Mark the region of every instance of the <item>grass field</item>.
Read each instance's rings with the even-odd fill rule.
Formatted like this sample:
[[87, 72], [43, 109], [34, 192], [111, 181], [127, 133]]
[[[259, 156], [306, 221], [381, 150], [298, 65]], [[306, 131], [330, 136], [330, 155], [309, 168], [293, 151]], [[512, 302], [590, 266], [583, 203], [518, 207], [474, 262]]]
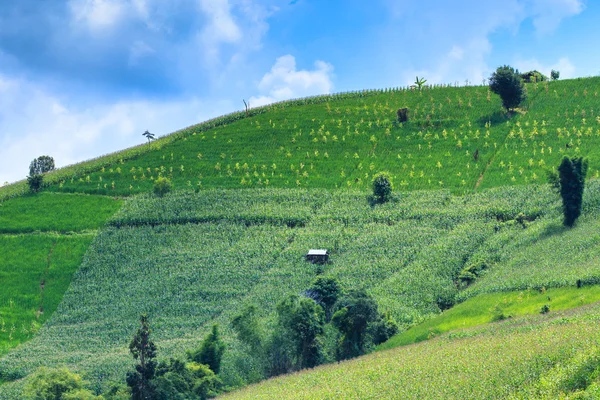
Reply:
[[[222, 369], [223, 377], [229, 386], [238, 386], [260, 378], [247, 355], [233, 337], [228, 323], [244, 304], [253, 303], [265, 311], [261, 317], [266, 325], [272, 322], [275, 304], [287, 294], [302, 292], [319, 272], [336, 278], [347, 288], [363, 286], [405, 327], [440, 314], [440, 295], [449, 299], [475, 289], [505, 269], [505, 273], [520, 276], [522, 272], [510, 270], [512, 257], [520, 257], [511, 245], [534, 254], [530, 263], [520, 260], [522, 270], [533, 269], [545, 259], [550, 269], [552, 256], [542, 244], [564, 234], [593, 231], [598, 217], [595, 197], [585, 197], [585, 215], [573, 231], [539, 233], [561, 222], [557, 199], [545, 186], [499, 188], [464, 196], [438, 191], [410, 192], [385, 205], [370, 206], [364, 192], [331, 192], [323, 190], [220, 190], [177, 192], [161, 198], [146, 195], [130, 198], [95, 239], [56, 313], [32, 340], [0, 359], [0, 374], [5, 380], [24, 376], [38, 366], [64, 364], [87, 375], [99, 391], [112, 380], [121, 379], [132, 362], [126, 348], [141, 312], [150, 314], [154, 337], [162, 357], [182, 355], [186, 349], [195, 347], [213, 323], [220, 323], [229, 346]], [[457, 291], [455, 281], [463, 268], [472, 260], [481, 256], [491, 259], [489, 270], [464, 292]], [[313, 247], [330, 249], [332, 262], [320, 270], [302, 259], [306, 251]], [[550, 283], [573, 286], [578, 277], [600, 277], [592, 262], [586, 268], [561, 272], [566, 279]], [[546, 274], [530, 276], [530, 287], [541, 287], [552, 273], [549, 269]], [[522, 226], [514, 220], [519, 211], [536, 218]], [[579, 254], [578, 246], [566, 247], [566, 253]], [[592, 180], [589, 193], [595, 193], [598, 184]]]
[[71, 281], [72, 276], [79, 266], [93, 237], [91, 234], [81, 234], [66, 236], [51, 234], [32, 234], [28, 235], [0, 235], [0, 246], [3, 250], [0, 254], [0, 317], [0, 357], [11, 349], [31, 338], [55, 311]]
[[[512, 290], [526, 291], [600, 283], [598, 241], [600, 193], [600, 111], [597, 106], [600, 77], [526, 85], [529, 99], [510, 119], [502, 111], [499, 98], [483, 87], [439, 87], [416, 91], [398, 89], [334, 95], [283, 103], [221, 117], [142, 145], [48, 173], [44, 192], [29, 196], [24, 181], [0, 188], [0, 242], [5, 250], [0, 259], [0, 382], [21, 378], [40, 365], [64, 364], [87, 375], [96, 390], [105, 388], [113, 378], [121, 380], [132, 362], [126, 348], [141, 312], [149, 312], [161, 356], [179, 355], [198, 344], [213, 322], [221, 324], [228, 349], [223, 368], [223, 379], [232, 388], [262, 378], [227, 325], [243, 304], [254, 303], [263, 308], [262, 323], [272, 324], [275, 304], [287, 294], [301, 293], [318, 273], [336, 277], [347, 289], [363, 285], [404, 328], [423, 322], [442, 325], [437, 335], [453, 324], [442, 318], [469, 320], [467, 315], [439, 314], [443, 303], [480, 301], [481, 308]], [[524, 355], [508, 352], [479, 383], [458, 374], [469, 394], [505, 380], [541, 391], [539, 377], [550, 372], [544, 357], [569, 361], [571, 354], [563, 347], [549, 350], [532, 338], [516, 334], [513, 338], [542, 351]], [[590, 157], [590, 167], [582, 217], [574, 229], [562, 228], [559, 197], [544, 184], [546, 171], [558, 165], [562, 155]], [[390, 170], [396, 187], [393, 201], [384, 205], [369, 205], [370, 182], [375, 172]], [[329, 248], [333, 262], [320, 269], [305, 263], [302, 257], [309, 248]], [[157, 176], [169, 176], [177, 191], [159, 199], [149, 193]], [[402, 124], [395, 123], [397, 108], [410, 107], [411, 121]], [[461, 281], [460, 276], [473, 265], [482, 266], [474, 282]], [[0, 397], [19, 392], [19, 382], [0, 385]], [[524, 363], [511, 372], [502, 367], [502, 361]], [[494, 349], [474, 340], [475, 351], [490, 352]], [[418, 372], [448, 380], [443, 372]], [[502, 386], [491, 394], [517, 393]], [[372, 393], [367, 391], [339, 392], [347, 396]], [[487, 314], [473, 317], [471, 322], [487, 320]], [[455, 371], [469, 366], [456, 360]], [[588, 329], [583, 315], [575, 322]], [[459, 383], [446, 389], [451, 398]], [[524, 383], [522, 373], [537, 377]], [[448, 352], [461, 351], [458, 341]], [[397, 378], [408, 385], [413, 378]], [[526, 320], [536, 327], [544, 322]], [[500, 325], [517, 329], [511, 322]], [[135, 195], [125, 202], [120, 197]], [[32, 338], [7, 354], [8, 350]]]
[[85, 230], [95, 230], [103, 226], [107, 219], [113, 215], [122, 204], [122, 200], [101, 196], [79, 195], [48, 193], [41, 193], [11, 199], [0, 203], [0, 233], [24, 233], [37, 231], [74, 232]]
[[534, 289], [529, 289], [522, 291], [493, 293], [483, 294], [465, 301], [435, 317], [426, 321], [395, 336], [378, 347], [377, 350], [384, 350], [428, 340], [449, 331], [476, 326], [509, 318], [525, 315], [539, 314], [544, 306], [548, 306], [551, 311], [556, 311], [574, 308], [600, 301], [600, 285], [577, 287], [564, 287], [540, 290]]
[[379, 352], [353, 360], [269, 380], [223, 396], [224, 399], [327, 399], [350, 398], [457, 399], [521, 399], [596, 398], [600, 393], [597, 374], [600, 369], [600, 331], [596, 328], [600, 317], [600, 304], [565, 312], [552, 312], [548, 314], [519, 318], [447, 334], [426, 342]]
[[[600, 78], [587, 78], [526, 85], [529, 97], [522, 111], [509, 119], [503, 114], [499, 97], [488, 93], [488, 87], [439, 87], [421, 91], [399, 90], [372, 91], [366, 94], [324, 96], [314, 101], [284, 103], [263, 108], [247, 117], [241, 114], [216, 124], [191, 127], [153, 143], [128, 150], [52, 173], [48, 177], [52, 191], [60, 191], [123, 195], [150, 191], [154, 180], [160, 175], [170, 177], [177, 188], [240, 188], [255, 187], [348, 188], [367, 189], [374, 173], [388, 169], [394, 177], [397, 189], [402, 191], [445, 188], [458, 193], [468, 192], [480, 188], [544, 182], [547, 168], [556, 167], [564, 154], [590, 157], [590, 177], [599, 177], [600, 159], [595, 150], [600, 143], [600, 115], [596, 105], [600, 88]], [[410, 107], [412, 119], [403, 125], [395, 123], [397, 108]], [[12, 195], [16, 188], [9, 186], [0, 189], [0, 197]]]

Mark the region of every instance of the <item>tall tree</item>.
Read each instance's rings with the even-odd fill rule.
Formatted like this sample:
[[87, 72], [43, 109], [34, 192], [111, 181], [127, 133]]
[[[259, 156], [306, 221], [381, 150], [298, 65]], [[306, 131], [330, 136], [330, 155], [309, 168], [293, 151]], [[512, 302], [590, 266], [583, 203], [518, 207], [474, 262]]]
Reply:
[[151, 133], [147, 130], [142, 134], [142, 135], [146, 137], [148, 141], [149, 144], [150, 142], [150, 141], [155, 139], [155, 135]]
[[200, 348], [194, 352], [189, 353], [188, 356], [191, 360], [197, 363], [206, 365], [217, 375], [220, 371], [221, 361], [226, 347], [222, 340], [221, 340], [217, 325], [214, 324], [211, 331], [204, 340]]
[[129, 348], [132, 355], [138, 362], [135, 367], [135, 371], [127, 373], [127, 385], [132, 389], [132, 400], [149, 400], [154, 398], [154, 386], [152, 382], [155, 372], [157, 364], [155, 360], [157, 351], [155, 344], [150, 339], [150, 329], [147, 315], [143, 314], [140, 319], [141, 326], [130, 343]]
[[588, 168], [588, 160], [580, 157], [571, 159], [565, 155], [558, 169], [559, 174], [558, 178], [563, 206], [563, 225], [572, 227], [581, 213], [581, 209], [584, 190], [585, 180]]
[[44, 155], [39, 157], [35, 159], [30, 163], [29, 170], [29, 175], [31, 176], [45, 173], [51, 171], [55, 170], [55, 163], [53, 157]]
[[333, 325], [339, 330], [341, 335], [338, 346], [338, 359], [346, 359], [358, 356], [365, 353], [367, 341], [367, 332], [370, 324], [379, 320], [378, 306], [374, 299], [363, 290], [354, 290], [341, 297], [336, 306], [337, 311], [333, 314], [332, 321]]
[[490, 91], [500, 96], [503, 104], [507, 111], [517, 107], [526, 99], [526, 95], [523, 80], [519, 73], [509, 66], [505, 65], [497, 68], [497, 69], [491, 76], [489, 80], [489, 85]]

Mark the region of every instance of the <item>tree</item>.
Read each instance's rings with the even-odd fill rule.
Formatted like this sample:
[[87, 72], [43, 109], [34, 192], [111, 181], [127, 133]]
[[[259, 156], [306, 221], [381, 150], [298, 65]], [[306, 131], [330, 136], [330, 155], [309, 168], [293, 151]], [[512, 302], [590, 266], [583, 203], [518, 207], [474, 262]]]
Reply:
[[307, 298], [302, 298], [292, 295], [280, 302], [277, 307], [279, 331], [284, 332], [292, 341], [295, 347], [296, 367], [301, 368], [312, 368], [320, 363], [322, 356], [322, 337], [324, 330], [325, 319], [323, 309], [314, 300]]
[[318, 276], [313, 282], [310, 288], [305, 292], [305, 296], [312, 299], [324, 309], [327, 322], [331, 319], [331, 314], [334, 306], [341, 294], [341, 289], [336, 279], [332, 277], [326, 277]]
[[24, 390], [24, 394], [26, 398], [38, 400], [84, 399], [102, 399], [102, 397], [96, 396], [85, 387], [87, 383], [77, 374], [72, 372], [66, 368], [51, 368], [41, 367], [28, 378]]
[[509, 66], [506, 65], [498, 68], [491, 76], [489, 80], [489, 87], [492, 92], [499, 95], [501, 97], [503, 105], [507, 110], [513, 109], [520, 105], [525, 99], [526, 95], [523, 81], [519, 73]]
[[221, 360], [222, 358], [226, 347], [222, 340], [221, 340], [217, 325], [214, 324], [211, 331], [204, 340], [200, 348], [194, 352], [187, 353], [190, 360], [200, 364], [205, 364], [217, 375], [220, 371]]
[[560, 73], [558, 70], [551, 70], [551, 79], [554, 81], [559, 79]]
[[389, 201], [391, 194], [393, 190], [393, 185], [390, 174], [386, 172], [380, 172], [373, 177], [372, 186], [374, 199], [375, 198], [378, 202], [383, 203]]
[[565, 155], [558, 169], [558, 183], [563, 205], [563, 213], [564, 217], [563, 222], [564, 226], [572, 227], [582, 211], [581, 210], [585, 181], [588, 168], [588, 160], [580, 157], [571, 159]]
[[142, 135], [146, 137], [149, 145], [150, 141], [155, 139], [155, 135], [151, 133], [147, 130], [142, 134]]
[[417, 76], [415, 81], [415, 85], [417, 85], [418, 89], [421, 90], [423, 85], [427, 82], [427, 80], [423, 78], [425, 77], [420, 78]]
[[29, 168], [29, 174], [27, 177], [27, 182], [29, 187], [31, 191], [36, 192], [42, 187], [43, 181], [43, 174], [47, 172], [51, 171], [55, 169], [55, 165], [53, 157], [48, 156], [41, 156], [31, 161]]
[[55, 170], [55, 163], [53, 158], [49, 156], [41, 156], [31, 161], [29, 168], [29, 175], [31, 176], [45, 173], [51, 171]]
[[157, 351], [155, 345], [150, 339], [150, 335], [151, 331], [148, 322], [147, 314], [143, 314], [140, 319], [141, 326], [130, 343], [129, 348], [135, 360], [139, 361], [135, 368], [135, 372], [128, 372], [126, 381], [132, 392], [132, 400], [145, 400], [154, 398], [154, 387], [152, 380], [154, 377], [156, 366], [155, 360]]
[[231, 326], [236, 333], [239, 340], [249, 346], [250, 350], [255, 354], [262, 353], [264, 349], [263, 350], [264, 335], [261, 329], [258, 317], [258, 311], [256, 306], [251, 304], [244, 307], [241, 313], [237, 315], [232, 319]]
[[333, 325], [340, 331], [341, 336], [338, 345], [338, 359], [346, 359], [358, 356], [365, 353], [367, 332], [370, 324], [377, 321], [380, 317], [378, 311], [377, 302], [363, 290], [353, 290], [341, 297], [336, 306], [337, 311], [333, 314], [332, 321]]
[[159, 400], [203, 400], [217, 395], [222, 382], [208, 366], [194, 362], [186, 363], [180, 360], [171, 358], [169, 362], [161, 362], [156, 369], [155, 377], [153, 383], [155, 388], [154, 399]]

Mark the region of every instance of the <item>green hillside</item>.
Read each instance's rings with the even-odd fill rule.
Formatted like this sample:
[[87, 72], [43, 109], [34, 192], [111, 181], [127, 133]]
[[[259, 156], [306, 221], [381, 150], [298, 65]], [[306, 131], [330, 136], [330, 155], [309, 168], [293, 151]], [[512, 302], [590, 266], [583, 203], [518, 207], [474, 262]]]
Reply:
[[[0, 398], [19, 398], [25, 377], [40, 366], [64, 365], [85, 375], [97, 392], [122, 379], [134, 363], [127, 349], [141, 313], [149, 314], [160, 357], [182, 356], [186, 350], [197, 347], [214, 322], [219, 324], [228, 346], [220, 376], [230, 389], [265, 378], [255, 361], [231, 330], [230, 321], [247, 304], [259, 305], [263, 326], [274, 325], [276, 304], [289, 294], [301, 294], [317, 275], [334, 277], [347, 289], [363, 287], [376, 299], [382, 311], [388, 311], [405, 330], [439, 315], [444, 307], [483, 295], [518, 290], [587, 286], [600, 283], [599, 258], [600, 152], [600, 110], [594, 109], [600, 87], [600, 77], [526, 85], [530, 97], [520, 111], [509, 118], [502, 112], [500, 100], [485, 87], [437, 87], [424, 90], [384, 90], [326, 96], [283, 103], [221, 117], [143, 145], [49, 173], [42, 193], [27, 196], [23, 181], [0, 189], [0, 239], [5, 249], [0, 264], [0, 314]], [[573, 230], [561, 226], [560, 197], [545, 184], [547, 169], [557, 166], [564, 154], [589, 157], [590, 163], [582, 216]], [[574, 353], [543, 346], [529, 358], [520, 359], [515, 352], [499, 359], [489, 378], [471, 390], [495, 390], [491, 382], [505, 378], [537, 388], [535, 381], [550, 370], [549, 364], [538, 365], [537, 358], [568, 360]], [[389, 170], [395, 183], [394, 199], [386, 204], [370, 205], [368, 197], [373, 174]], [[412, 357], [435, 357], [435, 346], [450, 346], [452, 351], [474, 351], [470, 362], [476, 365], [477, 350], [461, 347], [461, 340], [442, 340], [411, 347]], [[303, 257], [309, 248], [329, 248], [332, 262], [320, 268], [306, 262]], [[175, 191], [161, 198], [149, 193], [158, 176], [171, 178]], [[476, 328], [498, 340], [518, 327], [509, 322], [506, 328]], [[395, 123], [397, 108], [410, 107], [410, 122]], [[588, 323], [585, 310], [574, 312], [573, 330]], [[461, 279], [465, 272], [477, 266], [479, 277], [472, 281]], [[524, 362], [512, 372], [501, 369], [502, 362]], [[536, 339], [515, 334], [515, 339], [537, 346]], [[544, 320], [531, 319], [523, 323], [546, 327]], [[431, 379], [449, 379], [443, 370]], [[373, 368], [397, 368], [387, 364]]]

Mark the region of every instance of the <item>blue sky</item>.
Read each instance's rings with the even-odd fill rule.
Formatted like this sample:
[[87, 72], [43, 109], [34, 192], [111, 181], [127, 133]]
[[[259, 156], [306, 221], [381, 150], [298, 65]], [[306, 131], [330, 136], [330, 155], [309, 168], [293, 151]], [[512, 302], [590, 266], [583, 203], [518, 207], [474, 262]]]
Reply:
[[480, 83], [498, 66], [508, 64], [523, 71], [537, 69], [549, 75], [551, 69], [559, 70], [562, 78], [600, 75], [600, 52], [596, 51], [600, 2], [589, 0], [287, 0], [0, 0], [0, 184], [25, 178], [30, 160], [44, 154], [53, 156], [59, 167], [142, 143], [145, 129], [159, 136], [219, 115], [242, 109], [244, 98], [253, 106], [296, 97], [360, 89], [404, 86], [413, 83], [416, 75], [425, 77], [429, 83]]

